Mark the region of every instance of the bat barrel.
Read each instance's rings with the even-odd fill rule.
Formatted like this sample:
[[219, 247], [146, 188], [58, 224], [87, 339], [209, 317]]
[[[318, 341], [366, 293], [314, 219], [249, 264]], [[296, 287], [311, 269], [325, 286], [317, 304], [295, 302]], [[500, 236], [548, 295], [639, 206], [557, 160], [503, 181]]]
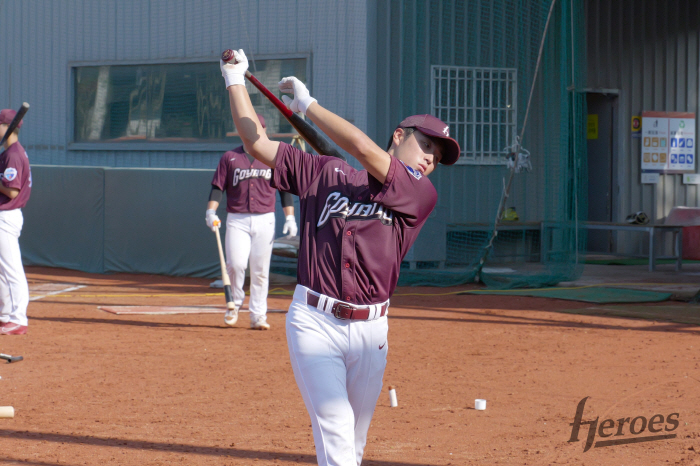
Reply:
[[18, 126], [24, 116], [29, 108], [29, 104], [24, 101], [22, 105], [11, 122], [8, 126], [7, 130], [4, 135], [0, 141], [0, 146], [4, 145], [8, 138], [15, 130]]

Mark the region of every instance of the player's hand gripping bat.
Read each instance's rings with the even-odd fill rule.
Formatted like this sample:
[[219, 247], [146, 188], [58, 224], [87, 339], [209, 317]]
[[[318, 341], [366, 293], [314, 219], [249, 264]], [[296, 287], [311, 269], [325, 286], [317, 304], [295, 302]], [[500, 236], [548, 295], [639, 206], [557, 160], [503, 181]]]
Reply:
[[231, 289], [231, 284], [229, 276], [227, 272], [226, 264], [220, 234], [219, 226], [216, 226], [215, 231], [216, 236], [221, 269], [221, 273], [227, 308], [227, 314], [225, 321], [227, 325], [234, 325], [237, 320], [237, 313]]
[[[333, 147], [334, 146], [313, 127], [301, 117], [292, 111], [277, 97], [264, 86], [256, 77], [246, 70], [245, 76], [283, 115], [308, 144], [312, 146], [315, 151], [320, 154], [336, 157], [346, 162], [345, 157]], [[223, 52], [221, 60], [227, 63], [235, 59], [233, 50], [228, 49]]]
[[12, 134], [19, 124], [29, 108], [29, 104], [26, 102], [24, 102], [9, 125], [7, 130], [4, 135], [0, 141], [0, 146], [2, 146], [6, 141], [8, 137]]

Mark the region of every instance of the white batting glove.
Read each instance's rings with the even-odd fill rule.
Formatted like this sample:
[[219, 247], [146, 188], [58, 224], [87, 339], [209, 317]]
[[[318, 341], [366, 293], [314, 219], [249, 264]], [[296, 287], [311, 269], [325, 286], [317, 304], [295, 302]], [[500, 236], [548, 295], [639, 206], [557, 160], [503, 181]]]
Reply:
[[221, 222], [214, 209], [207, 209], [206, 212], [206, 216], [205, 218], [207, 226], [213, 231], [214, 231], [221, 226]]
[[245, 85], [245, 73], [248, 68], [248, 61], [243, 50], [234, 51], [234, 59], [227, 63], [220, 59], [220, 67], [226, 84], [226, 88], [233, 85]]
[[284, 77], [279, 83], [279, 88], [281, 92], [288, 93], [293, 93], [294, 97], [293, 100], [287, 96], [282, 96], [282, 99], [287, 107], [295, 113], [300, 112], [306, 114], [307, 109], [312, 103], [317, 101], [315, 98], [311, 97], [309, 91], [303, 83], [295, 77]]
[[292, 236], [297, 236], [298, 228], [295, 219], [295, 215], [288, 215], [285, 217], [285, 221], [282, 232], [283, 235]]

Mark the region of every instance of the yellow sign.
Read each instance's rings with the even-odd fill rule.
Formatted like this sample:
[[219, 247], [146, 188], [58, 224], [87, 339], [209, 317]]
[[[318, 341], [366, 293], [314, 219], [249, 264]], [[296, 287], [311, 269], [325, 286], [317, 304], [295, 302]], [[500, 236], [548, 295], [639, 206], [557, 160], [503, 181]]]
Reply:
[[633, 116], [631, 119], [631, 129], [632, 133], [637, 133], [641, 132], [642, 128], [642, 122], [641, 117], [637, 116]]
[[587, 124], [587, 139], [598, 139], [598, 114], [589, 114]]

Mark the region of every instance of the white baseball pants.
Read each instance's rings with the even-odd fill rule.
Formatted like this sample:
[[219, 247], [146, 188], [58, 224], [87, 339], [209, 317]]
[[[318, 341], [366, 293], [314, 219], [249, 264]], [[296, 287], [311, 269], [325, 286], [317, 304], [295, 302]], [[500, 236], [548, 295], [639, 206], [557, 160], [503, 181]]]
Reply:
[[387, 337], [388, 331], [387, 315], [373, 321], [342, 320], [306, 304], [306, 288], [298, 284], [286, 320], [286, 331], [291, 363], [296, 380], [310, 416], [319, 466], [357, 466], [361, 464], [369, 427], [382, 386], [388, 351]]
[[28, 326], [27, 309], [29, 298], [28, 284], [24, 272], [18, 239], [23, 225], [23, 217], [20, 209], [5, 211], [0, 211], [0, 322], [5, 323], [10, 322], [25, 326]]
[[251, 322], [257, 319], [265, 317], [267, 312], [267, 297], [269, 286], [269, 270], [275, 230], [275, 216], [274, 212], [262, 214], [227, 213], [225, 245], [227, 261], [227, 270], [232, 283], [232, 289], [235, 305], [240, 307], [245, 297], [243, 287], [245, 279], [245, 271], [250, 261], [250, 295], [249, 306]]

